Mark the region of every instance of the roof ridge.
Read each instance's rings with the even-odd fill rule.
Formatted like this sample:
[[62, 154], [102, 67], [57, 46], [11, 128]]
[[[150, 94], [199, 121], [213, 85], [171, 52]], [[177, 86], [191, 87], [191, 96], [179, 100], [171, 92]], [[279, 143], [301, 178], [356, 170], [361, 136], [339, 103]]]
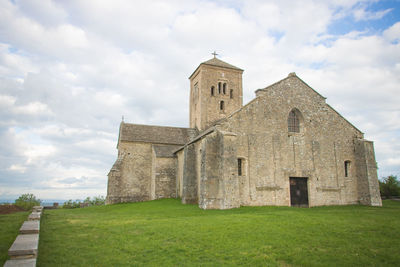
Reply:
[[158, 125], [141, 124], [134, 123], [130, 123], [122, 122], [121, 124], [135, 125], [139, 126], [154, 127], [172, 128], [179, 129], [187, 129], [196, 130], [195, 128], [185, 127], [170, 126]]
[[165, 126], [149, 125], [126, 123], [121, 123], [118, 144], [122, 141], [132, 142], [144, 142], [156, 144], [172, 144], [181, 145], [185, 143], [198, 133], [197, 129], [193, 128], [184, 128], [169, 126]]
[[217, 66], [222, 67], [230, 68], [239, 70], [243, 70], [235, 66], [224, 61], [217, 58], [213, 58], [211, 59], [201, 63], [202, 64]]
[[189, 77], [189, 79], [194, 75], [201, 66], [202, 65], [214, 66], [224, 68], [231, 69], [243, 72], [244, 70], [237, 67], [224, 61], [217, 58], [212, 58], [208, 60], [199, 64], [199, 65], [195, 70]]

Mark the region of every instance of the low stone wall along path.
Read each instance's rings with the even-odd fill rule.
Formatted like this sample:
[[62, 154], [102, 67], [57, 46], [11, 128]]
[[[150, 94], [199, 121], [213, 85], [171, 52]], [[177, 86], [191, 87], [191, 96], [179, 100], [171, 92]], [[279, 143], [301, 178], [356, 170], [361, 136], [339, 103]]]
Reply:
[[8, 254], [10, 258], [4, 265], [4, 267], [36, 267], [36, 260], [38, 252], [39, 237], [40, 227], [40, 218], [43, 210], [43, 206], [34, 206], [32, 213], [28, 216], [28, 220], [23, 223], [19, 231], [20, 233], [8, 251]]

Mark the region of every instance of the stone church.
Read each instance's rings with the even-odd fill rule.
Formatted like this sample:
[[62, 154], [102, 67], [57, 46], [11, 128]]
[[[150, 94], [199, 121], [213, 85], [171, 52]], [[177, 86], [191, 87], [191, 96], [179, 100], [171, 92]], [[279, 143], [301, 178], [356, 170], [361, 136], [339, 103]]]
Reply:
[[200, 64], [190, 76], [190, 128], [182, 128], [133, 124], [121, 122], [117, 147], [119, 155], [108, 175], [107, 203], [133, 202], [167, 198], [180, 198], [183, 203], [198, 204], [201, 209], [226, 209], [248, 206], [274, 205], [279, 206], [306, 206], [361, 204], [377, 206], [381, 205], [373, 143], [363, 138], [364, 134], [326, 103], [326, 99], [293, 73], [271, 85], [255, 91], [255, 98], [243, 106], [242, 101], [242, 78], [243, 70], [215, 57]]

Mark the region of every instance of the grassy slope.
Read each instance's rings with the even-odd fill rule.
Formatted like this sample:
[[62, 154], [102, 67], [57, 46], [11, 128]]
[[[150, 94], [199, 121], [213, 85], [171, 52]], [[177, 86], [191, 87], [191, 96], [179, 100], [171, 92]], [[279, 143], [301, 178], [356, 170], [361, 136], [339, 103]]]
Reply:
[[151, 202], [124, 204], [69, 210], [46, 210], [42, 218], [38, 262], [39, 266], [83, 266], [170, 265], [307, 265], [397, 265], [400, 261], [400, 202], [385, 201], [383, 208], [360, 206], [325, 207], [305, 209], [284, 207], [246, 207], [230, 210], [202, 210], [193, 205], [182, 205], [178, 200], [166, 199]]
[[20, 228], [23, 222], [27, 219], [29, 212], [17, 212], [10, 214], [1, 214], [0, 217], [0, 266], [3, 266], [8, 257], [8, 250], [11, 246], [18, 234]]

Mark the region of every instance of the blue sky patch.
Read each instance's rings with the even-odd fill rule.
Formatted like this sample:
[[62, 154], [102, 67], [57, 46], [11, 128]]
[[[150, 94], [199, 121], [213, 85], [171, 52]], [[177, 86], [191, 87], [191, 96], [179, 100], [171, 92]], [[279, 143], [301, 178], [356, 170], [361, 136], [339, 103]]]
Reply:
[[[371, 3], [365, 8], [365, 4], [359, 4], [354, 7], [351, 13], [350, 13], [345, 17], [341, 19], [334, 21], [328, 28], [327, 33], [335, 35], [343, 35], [353, 31], [357, 31], [364, 32], [369, 35], [380, 33], [384, 30], [388, 28], [400, 20], [400, 1], [394, 0], [390, 0], [386, 1], [383, 1]], [[366, 19], [357, 20], [354, 15], [354, 11], [360, 9], [364, 9], [365, 12], [371, 16], [366, 15]], [[380, 18], [373, 18], [372, 14], [379, 12], [382, 12], [389, 9], [391, 10]], [[341, 12], [342, 10], [337, 11]]]

